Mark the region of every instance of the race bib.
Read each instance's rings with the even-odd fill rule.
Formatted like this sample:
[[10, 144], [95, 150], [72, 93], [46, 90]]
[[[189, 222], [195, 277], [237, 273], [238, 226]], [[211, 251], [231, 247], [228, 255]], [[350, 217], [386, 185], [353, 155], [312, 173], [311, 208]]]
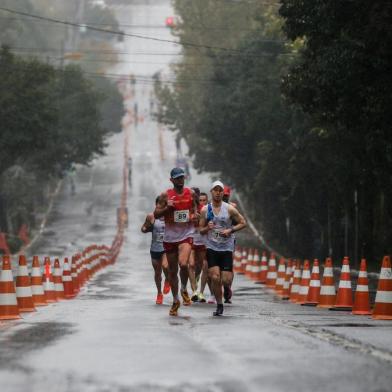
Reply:
[[189, 210], [178, 210], [174, 211], [174, 222], [179, 223], [185, 223], [189, 222], [190, 214]]
[[155, 238], [155, 241], [158, 242], [163, 242], [163, 240], [164, 234], [162, 233], [158, 233]]
[[228, 241], [229, 237], [224, 237], [221, 233], [222, 229], [213, 229], [212, 232], [212, 240], [215, 242], [222, 243]]

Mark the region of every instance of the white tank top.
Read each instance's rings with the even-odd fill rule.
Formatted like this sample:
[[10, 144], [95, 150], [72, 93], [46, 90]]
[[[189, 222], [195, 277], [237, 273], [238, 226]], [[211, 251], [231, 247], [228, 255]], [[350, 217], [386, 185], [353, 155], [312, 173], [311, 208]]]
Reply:
[[[228, 237], [224, 237], [220, 235], [220, 232], [224, 230], [232, 227], [232, 221], [228, 211], [229, 204], [223, 201], [218, 215], [213, 214], [213, 218], [212, 220], [215, 226], [214, 229], [208, 231], [206, 242], [206, 247], [213, 250], [218, 251], [234, 251], [234, 237], [232, 234]], [[212, 208], [212, 206], [209, 202], [207, 210]]]
[[150, 250], [154, 252], [162, 252], [164, 251], [163, 244], [163, 240], [165, 229], [165, 223], [163, 218], [159, 218], [161, 219], [155, 219], [153, 226], [151, 243]]

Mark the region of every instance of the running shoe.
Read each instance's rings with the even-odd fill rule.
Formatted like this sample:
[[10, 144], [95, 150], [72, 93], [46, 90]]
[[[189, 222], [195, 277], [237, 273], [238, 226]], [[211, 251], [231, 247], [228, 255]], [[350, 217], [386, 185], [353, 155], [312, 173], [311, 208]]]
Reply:
[[215, 304], [216, 302], [215, 296], [211, 295], [210, 295], [207, 302], [210, 304]]
[[226, 303], [230, 303], [231, 305], [232, 292], [231, 288], [225, 286], [224, 289], [224, 297], [225, 301], [224, 302]]
[[199, 293], [198, 296], [198, 301], [201, 303], [205, 303], [206, 301], [206, 299], [203, 293]]
[[198, 302], [198, 300], [199, 300], [197, 291], [193, 292], [193, 293], [191, 297], [191, 300], [194, 302]]
[[223, 312], [224, 308], [223, 304], [217, 304], [217, 308], [215, 312], [213, 312], [213, 316], [219, 316], [223, 315]]
[[156, 300], [156, 304], [159, 305], [163, 303], [163, 294], [161, 293], [159, 294], [157, 294]]
[[188, 290], [183, 290], [185, 291], [181, 291], [181, 295], [183, 300], [183, 305], [186, 306], [190, 306], [192, 302], [187, 291]]
[[178, 300], [174, 302], [173, 303], [169, 312], [169, 315], [172, 316], [177, 316], [178, 314], [178, 310], [180, 306], [180, 301]]
[[168, 280], [165, 280], [163, 290], [163, 294], [167, 294], [169, 293], [171, 288], [170, 284]]

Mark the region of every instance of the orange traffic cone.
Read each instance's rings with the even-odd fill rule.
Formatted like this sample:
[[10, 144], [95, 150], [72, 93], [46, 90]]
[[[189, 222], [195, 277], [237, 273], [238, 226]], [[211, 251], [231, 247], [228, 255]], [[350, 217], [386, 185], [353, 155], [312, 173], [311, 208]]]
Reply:
[[317, 305], [319, 301], [320, 289], [320, 281], [319, 260], [315, 259], [313, 264], [310, 283], [309, 285], [309, 289], [306, 301], [305, 301], [304, 305], [311, 306], [315, 306]]
[[19, 310], [21, 312], [32, 312], [36, 310], [33, 302], [31, 286], [31, 281], [28, 270], [26, 258], [24, 255], [19, 255], [19, 263], [16, 280], [16, 293]]
[[368, 282], [366, 260], [363, 258], [361, 261], [357, 284], [354, 299], [354, 304], [353, 308], [352, 313], [358, 315], [371, 315], [370, 308]]
[[276, 262], [275, 255], [272, 253], [271, 253], [268, 265], [268, 268], [266, 280], [266, 287], [274, 288], [275, 286], [276, 281], [277, 277], [276, 266]]
[[245, 269], [245, 275], [249, 278], [251, 275], [252, 266], [253, 262], [253, 255], [254, 251], [253, 249], [249, 249], [248, 252], [247, 263]]
[[289, 300], [294, 303], [296, 302], [299, 294], [300, 285], [301, 281], [302, 274], [301, 269], [301, 262], [297, 259], [294, 269], [293, 276], [293, 280], [291, 288]]
[[[241, 274], [244, 274], [245, 272], [247, 261], [247, 252], [245, 248], [244, 248], [242, 252], [241, 265], [240, 271], [237, 273]], [[111, 257], [114, 258], [114, 255]], [[114, 262], [113, 260], [112, 263]]]
[[62, 279], [64, 290], [64, 297], [67, 299], [73, 298], [75, 295], [74, 291], [72, 278], [71, 273], [71, 269], [67, 257], [65, 257], [63, 265], [63, 270]]
[[257, 249], [255, 249], [253, 257], [253, 264], [250, 278], [254, 281], [256, 281], [258, 277], [260, 265], [260, 258], [259, 253]]
[[375, 319], [392, 320], [392, 273], [390, 257], [389, 256], [385, 256], [382, 263], [375, 302], [375, 305], [373, 309], [372, 317]]
[[278, 268], [277, 277], [275, 285], [275, 290], [277, 294], [282, 294], [285, 277], [286, 269], [285, 262], [284, 258], [281, 258], [279, 262]]
[[0, 273], [0, 320], [6, 320], [17, 319], [21, 318], [19, 312], [13, 277], [10, 257], [7, 255], [3, 255], [2, 269]]
[[336, 292], [334, 280], [332, 258], [327, 258], [325, 262], [322, 283], [319, 298], [319, 302], [317, 307], [325, 308], [329, 308], [335, 305], [336, 297]]
[[53, 278], [55, 294], [58, 301], [65, 298], [64, 292], [64, 288], [62, 280], [62, 273], [59, 260], [57, 257], [54, 262]]
[[264, 251], [263, 251], [261, 259], [261, 263], [257, 281], [262, 284], [264, 284], [266, 283], [266, 279], [268, 268], [266, 252]]
[[42, 281], [43, 283], [41, 269], [38, 256], [33, 256], [32, 268], [31, 275], [31, 288], [33, 301], [35, 306], [42, 306], [47, 305], [46, 298], [44, 291]]
[[344, 257], [341, 271], [339, 285], [335, 305], [329, 309], [334, 310], [351, 310], [353, 305], [353, 297], [352, 292], [350, 272], [349, 261], [348, 257]]
[[292, 269], [293, 264], [291, 259], [288, 259], [287, 266], [285, 274], [284, 282], [283, 286], [283, 290], [281, 295], [282, 299], [289, 299], [290, 293], [290, 281], [293, 274], [293, 267]]
[[234, 272], [239, 272], [241, 268], [241, 249], [240, 247], [236, 247], [234, 255]]
[[79, 293], [80, 289], [79, 280], [77, 270], [77, 266], [76, 255], [72, 256], [71, 271], [72, 282], [73, 286], [74, 294], [75, 296]]
[[297, 298], [296, 303], [303, 305], [306, 301], [309, 289], [310, 279], [310, 264], [309, 260], [304, 260], [304, 262], [301, 281]]
[[44, 262], [43, 284], [43, 286], [47, 303], [52, 303], [57, 302], [52, 274], [51, 267], [50, 257], [45, 257]]

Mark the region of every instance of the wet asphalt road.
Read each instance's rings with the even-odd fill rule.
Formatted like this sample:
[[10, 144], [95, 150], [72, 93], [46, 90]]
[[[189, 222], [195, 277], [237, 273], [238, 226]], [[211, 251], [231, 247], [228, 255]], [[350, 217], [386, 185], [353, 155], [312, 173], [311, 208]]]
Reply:
[[[169, 186], [168, 173], [176, 160], [173, 134], [163, 130], [164, 161], [161, 158], [158, 126], [149, 116], [150, 84], [136, 85], [135, 95], [126, 103], [131, 108], [136, 100], [145, 119], [137, 126], [129, 126], [130, 139], [129, 150], [133, 160], [133, 177], [128, 199], [130, 225], [126, 232], [126, 239], [117, 263], [98, 273], [75, 299], [40, 308], [38, 312], [24, 315], [22, 320], [0, 324], [0, 390], [5, 392], [46, 391], [60, 392], [197, 391], [209, 392], [224, 391], [392, 391], [392, 323], [348, 314], [298, 306], [277, 299], [272, 293], [240, 276], [235, 277], [233, 304], [226, 307], [224, 318], [212, 318], [213, 305], [196, 304], [189, 308], [181, 307], [179, 318], [168, 317], [170, 297], [166, 297], [162, 306], [154, 305], [155, 292], [148, 251], [150, 236], [141, 234], [140, 227], [147, 212], [151, 211], [155, 196]], [[111, 243], [116, 230], [116, 209], [119, 204], [122, 185], [123, 134], [110, 137], [106, 156], [96, 160], [91, 168], [79, 168], [76, 177], [76, 194], [72, 197], [68, 181], [64, 181], [43, 234], [30, 250], [30, 254], [58, 256], [68, 256], [92, 243]], [[118, 12], [130, 23], [136, 18], [140, 24], [159, 24], [170, 12], [169, 1], [158, 1], [121, 8]], [[157, 50], [154, 43], [127, 41], [123, 44], [128, 50]], [[192, 184], [208, 190], [209, 176], [193, 174]], [[135, 72], [152, 72], [147, 67], [143, 70], [139, 67]], [[124, 63], [115, 72], [126, 72]]]

